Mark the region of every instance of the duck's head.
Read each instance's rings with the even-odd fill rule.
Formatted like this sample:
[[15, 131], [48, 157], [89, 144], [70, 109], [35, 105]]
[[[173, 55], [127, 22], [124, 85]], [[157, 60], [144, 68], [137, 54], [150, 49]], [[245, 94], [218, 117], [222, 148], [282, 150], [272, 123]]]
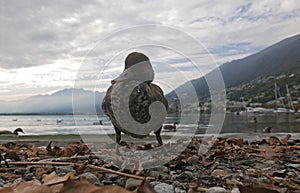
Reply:
[[125, 60], [125, 67], [123, 72], [115, 79], [111, 81], [112, 84], [129, 80], [145, 81], [152, 82], [154, 78], [154, 72], [152, 66], [148, 57], [142, 53], [137, 52], [133, 52], [128, 55]]
[[13, 133], [14, 135], [18, 135], [19, 131], [20, 133], [24, 133], [24, 132], [21, 128], [16, 128], [18, 129], [15, 129]]

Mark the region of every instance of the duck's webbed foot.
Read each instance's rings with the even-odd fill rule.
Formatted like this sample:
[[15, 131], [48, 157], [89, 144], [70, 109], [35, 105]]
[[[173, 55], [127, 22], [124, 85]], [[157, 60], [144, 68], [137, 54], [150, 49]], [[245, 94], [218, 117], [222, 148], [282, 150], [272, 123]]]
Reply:
[[116, 143], [121, 146], [128, 146], [128, 145], [125, 141], [121, 141], [121, 131], [120, 131], [117, 129], [115, 129], [116, 133]]

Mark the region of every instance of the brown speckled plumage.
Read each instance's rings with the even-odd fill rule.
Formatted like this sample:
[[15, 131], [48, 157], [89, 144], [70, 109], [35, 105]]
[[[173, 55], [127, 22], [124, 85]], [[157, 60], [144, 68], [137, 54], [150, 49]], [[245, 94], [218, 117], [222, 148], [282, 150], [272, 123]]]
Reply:
[[[150, 104], [156, 101], [162, 102], [167, 110], [168, 106], [168, 102], [164, 95], [162, 89], [157, 85], [152, 83], [152, 80], [148, 80], [143, 82], [134, 88], [129, 98], [129, 110], [131, 115], [134, 120], [140, 123], [147, 123], [151, 118], [149, 112], [149, 108]], [[116, 140], [118, 144], [120, 144], [121, 138], [121, 132], [122, 132], [136, 138], [141, 138], [146, 136], [144, 135], [138, 135], [134, 133], [131, 133], [120, 126], [116, 120], [115, 116], [112, 109], [112, 92], [118, 79], [112, 80], [112, 85], [108, 89], [102, 103], [102, 108], [104, 112], [110, 119], [115, 129], [116, 133]], [[135, 52], [128, 55], [125, 61], [125, 67], [124, 71], [134, 65], [144, 61], [149, 61], [148, 57], [140, 53]], [[163, 144], [160, 136], [161, 126], [158, 130], [154, 131], [159, 144]], [[117, 97], [123, 97], [121, 93], [117, 93]], [[116, 99], [116, 104], [118, 107], [118, 101], [121, 101]], [[131, 79], [130, 74], [129, 77], [125, 77]], [[130, 84], [130, 81], [127, 83]]]

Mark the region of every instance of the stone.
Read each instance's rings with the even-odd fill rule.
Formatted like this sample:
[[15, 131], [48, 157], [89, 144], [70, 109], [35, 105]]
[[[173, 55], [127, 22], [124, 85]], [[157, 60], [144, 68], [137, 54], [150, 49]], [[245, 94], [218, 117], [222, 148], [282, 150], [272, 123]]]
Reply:
[[239, 189], [237, 188], [233, 188], [231, 192], [232, 193], [240, 193]]
[[106, 180], [110, 181], [114, 181], [118, 179], [119, 177], [119, 175], [110, 173], [105, 173], [104, 176]]
[[124, 187], [125, 187], [126, 183], [126, 178], [124, 177], [120, 177], [122, 178], [118, 178], [114, 183], [119, 186]]
[[67, 173], [71, 173], [75, 174], [75, 171], [72, 166], [57, 166], [55, 172], [56, 172], [58, 176], [63, 176], [67, 174]]
[[113, 182], [108, 180], [104, 180], [101, 182], [105, 185], [112, 185], [113, 183]]
[[14, 173], [17, 175], [24, 175], [27, 171], [27, 169], [25, 168], [19, 168], [15, 169]]
[[219, 169], [215, 169], [211, 174], [211, 176], [217, 178], [221, 178], [227, 175], [227, 172], [224, 170]]
[[142, 180], [139, 180], [130, 178], [126, 181], [125, 188], [132, 191], [134, 190], [141, 184]]
[[85, 172], [87, 173], [84, 173], [78, 176], [79, 178], [82, 177], [86, 179], [91, 183], [96, 185], [100, 185], [100, 182], [98, 178], [93, 174], [89, 172]]
[[29, 181], [33, 179], [34, 175], [31, 173], [27, 173], [29, 174], [25, 174], [23, 178], [25, 181]]
[[227, 193], [226, 189], [225, 189], [221, 187], [213, 187], [209, 188], [206, 192], [207, 193]]
[[176, 187], [175, 189], [175, 193], [186, 193], [186, 191]]
[[171, 185], [164, 183], [160, 183], [154, 186], [154, 190], [158, 193], [175, 193], [174, 189], [175, 189], [173, 185]]
[[182, 188], [180, 189], [185, 189], [186, 188], [184, 184], [178, 181], [174, 181], [172, 185], [175, 187]]
[[187, 159], [187, 163], [192, 164], [193, 165], [198, 163], [199, 161], [199, 157], [194, 155], [192, 156]]

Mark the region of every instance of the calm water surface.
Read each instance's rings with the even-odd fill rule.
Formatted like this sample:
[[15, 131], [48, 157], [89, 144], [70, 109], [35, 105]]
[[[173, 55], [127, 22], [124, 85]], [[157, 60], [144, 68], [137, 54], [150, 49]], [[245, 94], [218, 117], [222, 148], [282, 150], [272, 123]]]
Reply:
[[[73, 115], [42, 115], [38, 116], [0, 116], [0, 130], [9, 130], [13, 131], [15, 128], [20, 127], [25, 131], [26, 135], [46, 135], [69, 134], [113, 134], [114, 130], [110, 122], [107, 117], [97, 117], [94, 115], [77, 115], [74, 119]], [[300, 133], [300, 125], [299, 114], [282, 114], [280, 115], [271, 113], [273, 114], [245, 114], [239, 115], [231, 114], [227, 114], [221, 131], [224, 135], [237, 134], [243, 134], [247, 133], [251, 135], [254, 135], [258, 133], [262, 133], [263, 128], [267, 126], [273, 127], [273, 133]], [[184, 124], [180, 123], [179, 119], [175, 117], [167, 117], [166, 122], [167, 123], [179, 122], [176, 134], [179, 135], [196, 134], [198, 135], [205, 134], [207, 130], [214, 126], [210, 124], [210, 116], [205, 114], [200, 116], [199, 120], [192, 120]], [[163, 135], [172, 135], [173, 132], [163, 132]], [[103, 124], [102, 126], [96, 125], [100, 120], [102, 120]], [[254, 122], [254, 117], [256, 118], [257, 122]]]

